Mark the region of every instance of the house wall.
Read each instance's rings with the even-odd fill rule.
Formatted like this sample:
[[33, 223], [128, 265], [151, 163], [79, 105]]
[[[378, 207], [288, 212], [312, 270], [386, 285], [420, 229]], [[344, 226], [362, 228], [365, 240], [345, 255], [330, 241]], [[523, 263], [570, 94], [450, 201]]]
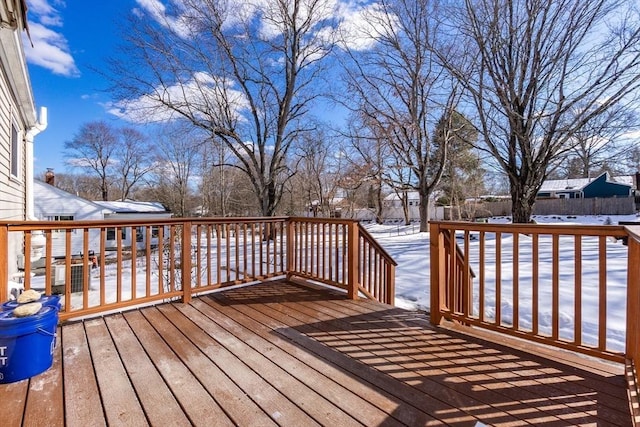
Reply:
[[586, 186], [583, 191], [585, 198], [591, 198], [600, 197], [604, 198], [609, 197], [628, 197], [631, 193], [631, 188], [627, 185], [611, 182], [607, 182], [605, 176], [602, 176]]
[[[0, 189], [0, 220], [14, 219], [25, 219], [25, 170], [26, 146], [22, 138], [25, 132], [25, 126], [19, 116], [16, 102], [11, 94], [5, 70], [0, 68], [1, 73], [0, 78]], [[15, 177], [11, 176], [11, 126], [13, 120], [20, 130], [19, 176]]]
[[[0, 220], [24, 220], [26, 213], [26, 189], [25, 185], [26, 163], [26, 146], [24, 139], [27, 126], [21, 112], [25, 107], [19, 108], [18, 102], [13, 92], [9, 76], [4, 66], [4, 59], [3, 64], [0, 68]], [[23, 236], [13, 232], [9, 237], [7, 258], [8, 278], [15, 279], [14, 275], [18, 272], [18, 257], [23, 253]], [[13, 177], [11, 173], [12, 165], [12, 145], [11, 136], [12, 122], [16, 125], [18, 132], [19, 149], [18, 156], [18, 175]], [[9, 30], [0, 29], [4, 33]]]
[[[138, 250], [146, 249], [146, 233], [143, 227], [127, 227], [124, 231], [124, 235], [122, 238], [122, 245], [126, 247], [133, 246], [133, 242], [136, 241], [135, 245]], [[168, 212], [166, 213], [152, 213], [141, 212], [137, 213], [127, 213], [125, 214], [113, 213], [106, 215], [105, 219], [119, 220], [146, 219], [167, 219], [171, 218], [172, 214]], [[117, 238], [115, 239], [106, 241], [106, 245], [107, 249], [112, 249], [117, 247]], [[159, 245], [159, 239], [152, 235], [150, 243], [152, 246]], [[168, 237], [169, 227], [164, 227], [163, 234], [165, 239]]]

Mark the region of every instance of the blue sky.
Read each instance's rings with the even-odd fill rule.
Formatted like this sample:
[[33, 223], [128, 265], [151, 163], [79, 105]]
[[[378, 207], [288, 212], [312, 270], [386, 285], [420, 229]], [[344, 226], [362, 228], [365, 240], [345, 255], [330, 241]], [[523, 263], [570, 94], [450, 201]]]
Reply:
[[[137, 105], [139, 110], [149, 106], [149, 101], [144, 97], [128, 100], [129, 109], [115, 110], [112, 97], [108, 91], [109, 83], [98, 70], [107, 71], [108, 60], [118, 55], [123, 36], [128, 30], [124, 24], [129, 14], [157, 21], [162, 26], [173, 25], [178, 31], [188, 17], [178, 8], [167, 8], [168, 0], [116, 0], [102, 1], [78, 0], [66, 2], [62, 0], [27, 0], [29, 25], [32, 44], [24, 37], [25, 52], [37, 108], [44, 106], [48, 108], [48, 128], [35, 139], [35, 153], [34, 176], [39, 177], [50, 167], [59, 172], [72, 171], [65, 163], [64, 143], [73, 139], [83, 124], [102, 119], [120, 127], [141, 120], [134, 114]], [[374, 4], [356, 0], [329, 0], [326, 4], [332, 7], [323, 10], [328, 18], [339, 20], [339, 33], [343, 35], [342, 44], [356, 50], [367, 49], [375, 42], [371, 35], [375, 31], [365, 16], [374, 16], [381, 13]], [[249, 5], [243, 0], [229, 0], [235, 10], [244, 10], [241, 14], [249, 17], [259, 13], [259, 8]], [[344, 119], [342, 114], [337, 114], [334, 108], [320, 106], [316, 114], [327, 116], [332, 120]], [[269, 20], [264, 20], [260, 31], [270, 35]], [[128, 117], [129, 123], [115, 116]], [[108, 114], [109, 107], [115, 114]], [[230, 26], [235, 22], [232, 16]], [[212, 77], [203, 74], [205, 79]]]
[[25, 50], [36, 106], [45, 106], [48, 110], [48, 128], [35, 139], [35, 160], [34, 173], [37, 178], [50, 166], [61, 172], [68, 170], [64, 163], [64, 142], [72, 139], [83, 123], [98, 120], [112, 121], [122, 126], [114, 116], [107, 114], [104, 105], [112, 100], [106, 91], [108, 84], [94, 69], [104, 68], [107, 58], [116, 54], [121, 32], [120, 23], [122, 18], [136, 7], [135, 0], [86, 1], [28, 0], [28, 17], [34, 48], [25, 40]]

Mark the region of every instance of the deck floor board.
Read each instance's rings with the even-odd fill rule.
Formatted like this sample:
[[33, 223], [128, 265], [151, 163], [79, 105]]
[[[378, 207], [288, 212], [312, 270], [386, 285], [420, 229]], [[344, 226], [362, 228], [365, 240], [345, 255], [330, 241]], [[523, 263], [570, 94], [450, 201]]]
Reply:
[[544, 357], [524, 348], [515, 348], [450, 328], [432, 327], [424, 313], [406, 311], [369, 301], [350, 301], [337, 292], [282, 280], [277, 280], [193, 298], [190, 304], [169, 303], [62, 325], [51, 370], [19, 383], [0, 385], [0, 410], [3, 426], [55, 425], [177, 425], [345, 426], [448, 425], [463, 426], [492, 425], [499, 426], [632, 425], [622, 367], [599, 367], [598, 363], [580, 364], [578, 358]]

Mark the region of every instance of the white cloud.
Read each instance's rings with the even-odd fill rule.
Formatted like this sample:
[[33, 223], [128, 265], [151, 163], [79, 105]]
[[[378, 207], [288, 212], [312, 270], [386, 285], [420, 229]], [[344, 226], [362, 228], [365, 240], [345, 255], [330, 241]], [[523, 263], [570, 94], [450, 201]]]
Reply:
[[[160, 0], [136, 0], [136, 3], [156, 21], [166, 28], [172, 29], [174, 31], [182, 38], [187, 38], [190, 34], [190, 30], [188, 25], [189, 21], [187, 17], [183, 15], [180, 15], [176, 17], [168, 15], [165, 5]], [[140, 17], [141, 13], [140, 10], [134, 9], [133, 13]], [[179, 3], [175, 3], [173, 4], [179, 7]]]
[[248, 103], [242, 92], [233, 89], [233, 84], [228, 80], [215, 77], [203, 72], [195, 73], [193, 77], [184, 83], [166, 87], [157, 87], [153, 94], [144, 95], [140, 97], [121, 101], [114, 103], [106, 104], [105, 107], [109, 113], [128, 121], [138, 123], [145, 123], [170, 121], [178, 116], [176, 112], [167, 108], [162, 101], [168, 102], [191, 113], [191, 111], [210, 111], [215, 112], [219, 106], [229, 105], [236, 119], [241, 120], [242, 112], [248, 107]]
[[[384, 22], [393, 22], [393, 17], [389, 18], [380, 3], [357, 0], [326, 0], [317, 2], [309, 0], [298, 5], [297, 18], [301, 23], [307, 20], [310, 12], [309, 7], [313, 2], [314, 21], [321, 23], [315, 29], [320, 40], [327, 42], [333, 40], [336, 30], [342, 37], [341, 47], [359, 50], [367, 50], [374, 46], [380, 30], [377, 23]], [[270, 0], [227, 0], [226, 5], [229, 12], [224, 14], [225, 18], [223, 28], [230, 29], [258, 18], [258, 32], [264, 39], [272, 39], [282, 34], [284, 24], [281, 17], [280, 5]], [[132, 11], [138, 16], [143, 16], [144, 12], [165, 28], [172, 28], [180, 37], [187, 38], [191, 35], [188, 24], [189, 20], [184, 12], [181, 0], [135, 0], [140, 8]], [[176, 12], [170, 13], [167, 7], [168, 3], [172, 5]]]
[[385, 22], [394, 19], [387, 16], [385, 11], [377, 3], [373, 3], [363, 6], [358, 3], [343, 3], [338, 9], [338, 18], [340, 22], [338, 30], [341, 36], [341, 47], [356, 50], [367, 50], [373, 48], [376, 43], [376, 39], [380, 36], [380, 30], [376, 23]]
[[72, 77], [79, 76], [79, 71], [71, 54], [66, 38], [58, 29], [62, 27], [62, 19], [59, 13], [48, 0], [28, 0], [29, 12], [28, 16], [30, 20], [29, 25], [31, 41], [25, 40], [24, 44], [26, 58], [28, 62], [48, 69], [55, 74]]
[[68, 51], [66, 40], [62, 35], [38, 23], [32, 23], [30, 26], [30, 32], [34, 47], [32, 49], [29, 45], [25, 48], [25, 52], [28, 62], [41, 66], [50, 70], [56, 74], [67, 76], [79, 76], [79, 71], [76, 66], [73, 58]]

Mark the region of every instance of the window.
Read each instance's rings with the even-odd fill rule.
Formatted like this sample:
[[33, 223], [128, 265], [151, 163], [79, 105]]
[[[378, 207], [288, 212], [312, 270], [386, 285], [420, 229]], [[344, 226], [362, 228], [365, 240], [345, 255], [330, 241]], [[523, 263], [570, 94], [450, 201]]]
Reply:
[[[116, 232], [117, 228], [107, 228], [106, 231], [106, 240], [109, 241], [115, 241], [116, 239]], [[121, 236], [122, 240], [126, 240], [126, 228], [121, 228]]]
[[[47, 222], [48, 221], [71, 221], [75, 220], [73, 215], [51, 215], [46, 217]], [[52, 230], [53, 234], [58, 233], [63, 233], [67, 230], [63, 229]], [[72, 229], [72, 233], [76, 233], [76, 229]]]
[[20, 151], [19, 134], [18, 129], [16, 124], [12, 120], [11, 127], [11, 175], [16, 178], [19, 177], [20, 171]]

